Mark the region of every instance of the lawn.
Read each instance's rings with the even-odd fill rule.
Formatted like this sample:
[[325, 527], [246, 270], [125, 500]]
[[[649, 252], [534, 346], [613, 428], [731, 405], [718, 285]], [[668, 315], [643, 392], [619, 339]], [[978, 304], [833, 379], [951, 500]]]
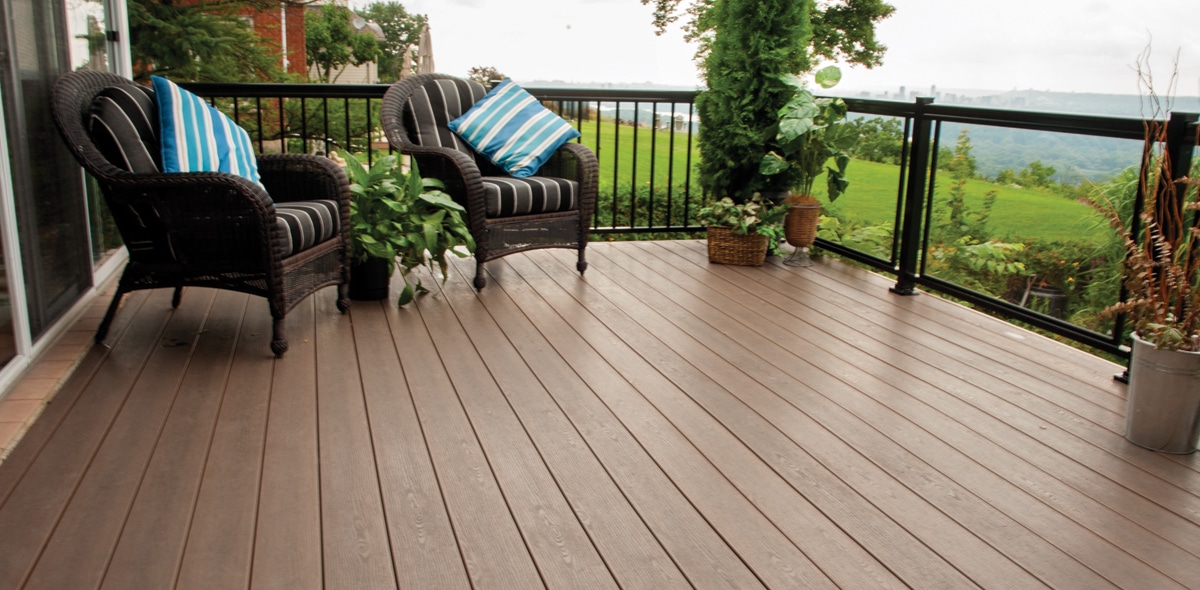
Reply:
[[[594, 120], [583, 122], [581, 142], [595, 150], [601, 162], [600, 181], [602, 193], [608, 194], [613, 187], [648, 186], [652, 181], [656, 192], [664, 192], [669, 181], [677, 192], [686, 182], [689, 161], [693, 169], [699, 158], [694, 136], [689, 147], [687, 133], [615, 124], [609, 119], [597, 125]], [[968, 206], [976, 212], [981, 208], [984, 194], [991, 190], [999, 190], [988, 226], [993, 236], [1007, 241], [1022, 242], [1034, 239], [1059, 242], [1081, 241], [1098, 243], [1108, 238], [1108, 228], [1088, 206], [1053, 193], [1038, 189], [1001, 186], [979, 180], [971, 180], [966, 185]], [[827, 206], [826, 213], [851, 222], [871, 225], [894, 221], [900, 168], [895, 165], [856, 160], [847, 168], [851, 188], [833, 204]], [[944, 172], [939, 179], [935, 202], [943, 202], [951, 179]], [[690, 189], [693, 194], [699, 194], [699, 187], [693, 173]], [[824, 190], [818, 178], [817, 195], [823, 196]]]
[[[987, 226], [993, 237], [1012, 242], [1023, 242], [1032, 239], [1059, 242], [1083, 241], [1097, 244], [1110, 236], [1107, 224], [1087, 205], [1041, 189], [1002, 186], [980, 180], [969, 180], [966, 185], [967, 203], [969, 210], [978, 211], [982, 208], [983, 198], [988, 191], [997, 190], [997, 197]], [[848, 167], [849, 190], [826, 209], [826, 213], [848, 221], [870, 225], [894, 221], [900, 169], [894, 165], [855, 160]], [[934, 204], [944, 202], [952, 180], [944, 172], [939, 177]]]

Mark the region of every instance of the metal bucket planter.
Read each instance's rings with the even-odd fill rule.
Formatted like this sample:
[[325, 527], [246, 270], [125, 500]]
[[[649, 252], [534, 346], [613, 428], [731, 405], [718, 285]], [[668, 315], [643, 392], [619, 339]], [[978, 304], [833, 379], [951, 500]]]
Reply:
[[1200, 352], [1157, 350], [1154, 345], [1138, 338], [1136, 333], [1133, 337], [1133, 348], [1127, 399], [1126, 439], [1140, 446], [1165, 453], [1184, 454], [1195, 452], [1200, 441]]

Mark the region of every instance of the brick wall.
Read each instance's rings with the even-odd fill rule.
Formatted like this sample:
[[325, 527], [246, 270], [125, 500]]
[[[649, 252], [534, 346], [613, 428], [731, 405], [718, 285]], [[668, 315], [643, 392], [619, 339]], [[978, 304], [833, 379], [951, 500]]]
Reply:
[[[258, 34], [274, 47], [283, 48], [284, 30], [284, 23], [286, 19], [286, 55], [288, 62], [287, 72], [306, 77], [306, 64], [304, 16], [306, 9], [302, 6], [288, 6], [284, 8], [275, 8], [262, 11], [245, 10], [242, 14], [252, 19], [254, 27]], [[281, 64], [283, 57], [281, 53]]]

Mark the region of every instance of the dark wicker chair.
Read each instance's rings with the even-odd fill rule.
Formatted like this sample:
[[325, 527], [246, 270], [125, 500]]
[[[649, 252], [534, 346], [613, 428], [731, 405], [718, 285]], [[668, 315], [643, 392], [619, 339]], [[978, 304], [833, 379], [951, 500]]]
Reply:
[[[467, 209], [470, 227], [476, 243], [476, 267], [475, 288], [482, 289], [486, 284], [483, 263], [512, 253], [539, 248], [569, 248], [578, 250], [577, 270], [582, 274], [587, 268], [585, 253], [597, 191], [598, 162], [594, 153], [584, 145], [570, 142], [562, 146], [533, 178], [526, 179], [514, 178], [474, 150], [451, 131], [446, 124], [462, 115], [487, 92], [479, 83], [440, 74], [423, 74], [403, 79], [388, 88], [382, 103], [382, 125], [393, 148], [416, 159], [422, 176], [440, 179], [446, 184], [448, 193]], [[575, 206], [571, 210], [548, 213], [512, 214], [504, 203], [516, 186], [528, 186], [531, 181], [536, 188], [538, 183], [555, 182], [576, 192]]]
[[[231, 290], [266, 297], [273, 320], [273, 337], [269, 347], [278, 358], [288, 349], [283, 318], [301, 299], [326, 286], [337, 285], [337, 309], [348, 310], [350, 185], [343, 170], [327, 158], [303, 155], [261, 155], [256, 158], [263, 186], [227, 173], [160, 173], [130, 164], [123, 151], [93, 136], [94, 103], [101, 92], [141, 92], [142, 109], [153, 108], [152, 91], [113, 74], [81, 70], [62, 75], [52, 89], [53, 113], [61, 135], [78, 161], [97, 180], [130, 256], [108, 310], [95, 336], [97, 343], [103, 341], [124, 294], [141, 289], [174, 288], [173, 307], [179, 305], [183, 287], [192, 286]], [[322, 205], [333, 236], [313, 245], [297, 245], [286, 222], [314, 202]], [[140, 130], [136, 133], [151, 154], [157, 146], [157, 118], [151, 118], [153, 138]]]

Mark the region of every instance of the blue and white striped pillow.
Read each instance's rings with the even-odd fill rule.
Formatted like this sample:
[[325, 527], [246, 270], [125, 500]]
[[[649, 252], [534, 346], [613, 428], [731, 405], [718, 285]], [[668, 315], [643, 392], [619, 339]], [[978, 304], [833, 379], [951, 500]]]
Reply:
[[226, 172], [244, 177], [256, 183], [261, 183], [254, 151], [249, 134], [228, 117], [194, 94], [159, 76], [151, 76], [159, 115], [163, 172]]
[[531, 177], [561, 145], [580, 136], [579, 132], [563, 119], [540, 104], [537, 99], [509, 79], [505, 79], [460, 117], [450, 122], [447, 126], [479, 152], [515, 177]]

